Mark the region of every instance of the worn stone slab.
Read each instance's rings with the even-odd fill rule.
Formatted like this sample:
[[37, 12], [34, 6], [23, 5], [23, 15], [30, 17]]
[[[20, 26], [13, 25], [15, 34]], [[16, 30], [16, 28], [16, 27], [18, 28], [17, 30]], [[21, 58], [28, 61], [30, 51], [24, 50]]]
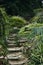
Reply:
[[23, 64], [27, 62], [27, 58], [22, 60], [17, 61], [13, 61], [9, 60], [9, 64], [14, 65], [19, 65]]
[[4, 58], [3, 56], [0, 56], [0, 60]]
[[15, 41], [6, 40], [8, 44], [9, 43], [13, 43], [12, 44], [17, 42]]
[[7, 48], [9, 52], [10, 51], [18, 51], [23, 50], [23, 47], [14, 47], [12, 48]]

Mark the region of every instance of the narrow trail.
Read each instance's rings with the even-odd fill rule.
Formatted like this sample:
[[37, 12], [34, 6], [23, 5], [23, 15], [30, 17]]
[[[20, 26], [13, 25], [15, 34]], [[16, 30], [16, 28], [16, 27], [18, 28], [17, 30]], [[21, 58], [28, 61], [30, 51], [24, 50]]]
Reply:
[[[27, 65], [26, 62], [27, 62], [27, 58], [24, 56], [23, 51], [23, 46], [21, 45], [22, 46], [17, 46], [16, 43], [15, 38], [17, 35], [17, 33], [11, 33], [7, 39], [6, 38], [7, 44], [7, 48], [8, 52], [7, 56], [8, 62], [10, 65]], [[21, 43], [27, 41], [25, 40], [19, 40], [21, 41], [17, 40]], [[13, 29], [18, 29], [16, 27]]]

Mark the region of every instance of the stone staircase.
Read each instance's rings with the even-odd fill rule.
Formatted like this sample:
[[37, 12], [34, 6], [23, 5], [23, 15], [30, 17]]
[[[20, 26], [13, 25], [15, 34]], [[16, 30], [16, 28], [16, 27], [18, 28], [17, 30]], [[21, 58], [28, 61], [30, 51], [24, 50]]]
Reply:
[[3, 65], [4, 56], [1, 54], [2, 50], [2, 46], [0, 44], [0, 65]]
[[[9, 65], [27, 65], [27, 59], [23, 53], [23, 48], [25, 47], [21, 46], [23, 45], [17, 46], [16, 42], [17, 43], [15, 39], [17, 35], [17, 33], [10, 33], [12, 34], [8, 34], [10, 35], [6, 38], [7, 46], [8, 53], [6, 57], [7, 57]], [[27, 40], [18, 40], [19, 43], [25, 42]], [[14, 31], [17, 30], [17, 27], [14, 27]]]

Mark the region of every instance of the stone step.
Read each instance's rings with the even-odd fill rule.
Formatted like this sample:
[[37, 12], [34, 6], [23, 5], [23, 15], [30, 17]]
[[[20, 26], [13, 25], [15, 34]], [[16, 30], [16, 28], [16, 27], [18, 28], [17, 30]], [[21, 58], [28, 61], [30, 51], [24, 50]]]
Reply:
[[9, 36], [8, 38], [9, 40], [13, 40], [17, 37], [15, 36]]
[[15, 30], [19, 30], [21, 28], [15, 27], [12, 28]]
[[18, 34], [15, 33], [15, 34], [10, 35], [15, 37], [17, 35]]
[[23, 45], [19, 44], [19, 46], [15, 43], [12, 44], [12, 43], [8, 44], [7, 45], [8, 49], [10, 46], [10, 48], [15, 47], [21, 47]]
[[21, 37], [21, 39], [26, 40], [28, 39], [25, 37]]
[[6, 40], [14, 40], [14, 36], [13, 38], [7, 37], [6, 36]]
[[7, 47], [15, 47], [17, 45], [12, 43], [11, 45], [11, 43], [7, 45], [9, 46]]
[[23, 43], [27, 42], [27, 40], [25, 40], [21, 39], [23, 40], [18, 40], [18, 42]]
[[8, 42], [6, 43], [12, 43], [13, 44], [17, 42], [15, 41], [5, 40]]
[[2, 45], [0, 45], [0, 50], [2, 47]]
[[12, 48], [7, 48], [9, 52], [10, 51], [19, 51], [23, 50], [23, 47], [14, 47]]
[[[13, 41], [9, 40], [5, 40], [9, 43], [16, 43], [16, 41], [15, 41], [11, 40]], [[18, 42], [23, 43], [27, 42], [27, 40], [18, 40]]]
[[8, 53], [7, 56], [17, 56], [22, 54], [22, 52], [15, 52], [11, 53]]
[[4, 56], [0, 56], [0, 60], [4, 58]]
[[14, 40], [16, 39], [12, 38], [8, 38], [7, 40], [15, 41]]
[[14, 61], [10, 60], [9, 59], [9, 64], [12, 65], [21, 65], [27, 62], [27, 58], [24, 59], [15, 61], [13, 60]]
[[17, 36], [16, 32], [15, 34], [8, 35], [10, 36], [7, 38], [13, 38]]
[[10, 60], [18, 60], [26, 58], [22, 55], [24, 54], [20, 54], [16, 56], [14, 55], [7, 55], [7, 58]]

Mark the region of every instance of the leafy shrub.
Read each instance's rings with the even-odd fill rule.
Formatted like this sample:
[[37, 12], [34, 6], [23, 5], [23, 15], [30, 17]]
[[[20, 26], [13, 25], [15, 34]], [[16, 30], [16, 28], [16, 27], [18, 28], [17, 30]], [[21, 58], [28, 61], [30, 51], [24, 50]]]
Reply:
[[25, 25], [26, 24], [26, 20], [18, 16], [13, 16], [11, 17], [10, 18], [10, 25], [18, 27], [21, 27]]
[[36, 15], [32, 18], [30, 20], [31, 23], [43, 23], [43, 9], [41, 7], [40, 9], [36, 9], [34, 10], [35, 14]]
[[[28, 49], [27, 48], [26, 55], [27, 55], [29, 60], [30, 60], [28, 63], [28, 64], [33, 65], [41, 65], [42, 64], [43, 65], [43, 24], [39, 24], [41, 23], [37, 24], [39, 23], [35, 24], [37, 23], [33, 24], [30, 24], [26, 26], [25, 26], [22, 28], [21, 29], [19, 32], [19, 36], [25, 38], [27, 38], [27, 43], [24, 43], [24, 44]], [[31, 48], [28, 48], [29, 47]]]
[[3, 52], [4, 57], [7, 53], [7, 48], [6, 41], [6, 37], [8, 33], [8, 29], [9, 29], [7, 25], [8, 25], [9, 21], [9, 17], [6, 12], [5, 9], [0, 7], [0, 27], [1, 31], [0, 29], [1, 33], [0, 31], [1, 34], [0, 41], [1, 46], [2, 44]]
[[[36, 23], [34, 24], [30, 24], [21, 28], [19, 32], [20, 34], [20, 35], [24, 36], [22, 35], [27, 36], [31, 36], [29, 35], [33, 36], [39, 35], [43, 34], [42, 31], [43, 33], [43, 24], [38, 23], [40, 24]], [[32, 34], [33, 34], [34, 35], [32, 35]]]
[[37, 36], [36, 35], [34, 42], [35, 46], [33, 48], [31, 52], [31, 58], [33, 62], [34, 60], [35, 65], [39, 64], [37, 65], [43, 65], [43, 36], [41, 35]]

